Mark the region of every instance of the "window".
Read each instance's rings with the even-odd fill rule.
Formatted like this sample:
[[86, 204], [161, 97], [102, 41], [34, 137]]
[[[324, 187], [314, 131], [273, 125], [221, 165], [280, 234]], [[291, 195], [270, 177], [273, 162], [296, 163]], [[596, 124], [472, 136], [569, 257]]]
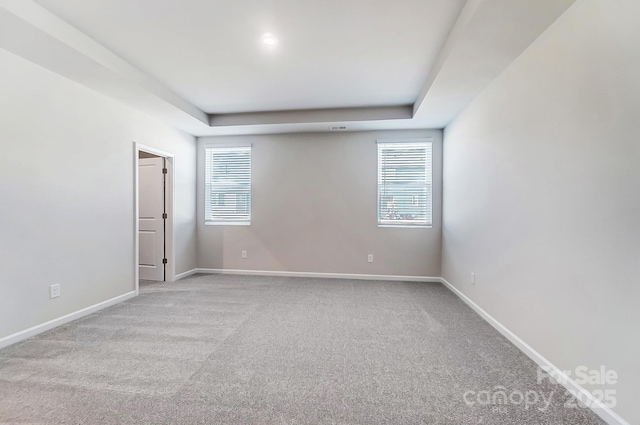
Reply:
[[418, 226], [427, 227], [432, 225], [432, 142], [428, 139], [385, 142], [378, 141], [378, 226]]
[[250, 224], [251, 214], [251, 146], [241, 146], [237, 147], [205, 147], [205, 224]]

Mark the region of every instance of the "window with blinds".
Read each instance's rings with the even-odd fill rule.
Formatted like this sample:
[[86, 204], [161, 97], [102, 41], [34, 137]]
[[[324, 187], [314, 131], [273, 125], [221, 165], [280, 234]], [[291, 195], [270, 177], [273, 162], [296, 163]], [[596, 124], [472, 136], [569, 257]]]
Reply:
[[430, 140], [422, 140], [415, 141], [378, 142], [378, 226], [432, 226], [432, 144]]
[[205, 224], [250, 224], [251, 214], [251, 146], [242, 146], [238, 147], [205, 147]]

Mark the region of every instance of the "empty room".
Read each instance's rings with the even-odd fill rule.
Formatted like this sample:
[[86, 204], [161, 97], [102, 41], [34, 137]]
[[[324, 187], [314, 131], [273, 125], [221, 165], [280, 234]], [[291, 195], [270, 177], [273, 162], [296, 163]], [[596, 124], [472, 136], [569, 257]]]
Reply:
[[640, 40], [640, 3], [636, 0], [180, 0], [0, 0], [0, 424], [590, 424], [640, 425]]

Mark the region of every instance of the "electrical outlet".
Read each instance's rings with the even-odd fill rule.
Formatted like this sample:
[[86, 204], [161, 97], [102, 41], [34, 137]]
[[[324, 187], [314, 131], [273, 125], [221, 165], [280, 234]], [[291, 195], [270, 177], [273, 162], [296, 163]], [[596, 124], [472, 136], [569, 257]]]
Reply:
[[55, 284], [50, 286], [50, 297], [51, 299], [59, 297], [61, 292], [60, 284]]
[[474, 272], [471, 272], [470, 283], [474, 285], [476, 284], [476, 277]]
[[371, 263], [373, 262], [373, 254], [368, 254], [368, 262]]
[[248, 251], [244, 250], [241, 252], [242, 258], [243, 259], [247, 259], [247, 252]]

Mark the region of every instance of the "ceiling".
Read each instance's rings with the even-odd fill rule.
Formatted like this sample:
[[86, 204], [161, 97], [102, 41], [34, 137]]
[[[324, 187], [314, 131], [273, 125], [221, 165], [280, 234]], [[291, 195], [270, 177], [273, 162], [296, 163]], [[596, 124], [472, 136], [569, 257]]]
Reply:
[[[465, 0], [404, 0], [400, 1], [342, 0], [303, 1], [297, 0], [246, 0], [242, 1], [180, 0], [35, 0], [40, 4], [144, 72], [165, 84], [178, 95], [207, 113], [224, 113], [413, 104], [425, 78], [462, 7]], [[280, 40], [276, 48], [270, 48], [261, 43], [261, 35], [272, 32]]]
[[[342, 125], [351, 130], [418, 128], [443, 128], [576, 0], [313, 0], [258, 0], [232, 1], [189, 0], [0, 0], [0, 46], [58, 73], [155, 116], [196, 136], [311, 131], [329, 131], [329, 126]], [[273, 33], [280, 41], [274, 48], [260, 43], [263, 33]]]

